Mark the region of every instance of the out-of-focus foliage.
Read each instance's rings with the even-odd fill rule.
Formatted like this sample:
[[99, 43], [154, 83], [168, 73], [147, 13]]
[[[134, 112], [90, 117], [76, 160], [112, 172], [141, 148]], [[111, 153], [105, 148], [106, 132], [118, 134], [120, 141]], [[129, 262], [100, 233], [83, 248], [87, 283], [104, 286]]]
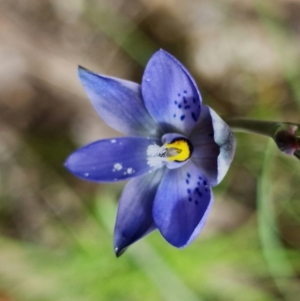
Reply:
[[145, 63], [157, 48], [164, 48], [183, 62], [196, 79], [205, 102], [222, 115], [286, 121], [299, 123], [300, 93], [300, 3], [295, 0], [258, 1], [234, 0], [170, 0], [166, 1], [150, 0], [62, 0], [15, 0], [0, 2], [0, 249], [0, 300], [73, 300], [153, 300], [260, 301], [299, 300], [300, 292], [300, 166], [298, 160], [282, 155], [267, 138], [246, 134], [236, 134], [238, 144], [234, 163], [222, 184], [215, 188], [215, 202], [211, 216], [201, 236], [190, 246], [183, 250], [173, 249], [156, 232], [133, 246], [119, 259], [115, 259], [112, 247], [112, 232], [117, 201], [123, 185], [99, 185], [78, 180], [64, 170], [63, 163], [67, 155], [79, 146], [98, 139], [120, 135], [103, 123], [92, 108], [77, 78], [77, 64], [82, 65], [94, 71], [139, 82]]

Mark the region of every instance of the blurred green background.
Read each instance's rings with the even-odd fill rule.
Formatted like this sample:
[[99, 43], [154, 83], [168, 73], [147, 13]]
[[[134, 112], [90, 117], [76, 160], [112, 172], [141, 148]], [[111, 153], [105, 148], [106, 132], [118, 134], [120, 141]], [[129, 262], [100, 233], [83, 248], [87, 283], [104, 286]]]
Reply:
[[85, 182], [74, 177], [63, 168], [64, 159], [78, 147], [95, 140], [120, 135], [107, 126], [94, 111], [77, 78], [77, 64], [81, 65], [96, 72], [140, 82], [144, 66], [153, 52], [160, 48], [167, 50], [184, 63], [196, 79], [205, 102], [222, 115], [295, 122], [300, 124], [300, 1], [294, 0], [186, 0], [1, 0], [0, 8], [0, 301], [7, 301], [60, 301], [93, 300], [130, 301], [147, 300], [170, 301], [295, 301], [300, 299], [300, 162], [279, 152], [273, 142], [261, 136], [236, 133], [237, 149], [234, 161], [224, 181], [214, 189], [215, 203], [204, 231], [189, 247], [180, 251], [172, 247], [156, 232], [134, 245], [119, 258], [115, 258], [112, 246], [112, 232], [118, 198], [124, 184], [106, 185]]

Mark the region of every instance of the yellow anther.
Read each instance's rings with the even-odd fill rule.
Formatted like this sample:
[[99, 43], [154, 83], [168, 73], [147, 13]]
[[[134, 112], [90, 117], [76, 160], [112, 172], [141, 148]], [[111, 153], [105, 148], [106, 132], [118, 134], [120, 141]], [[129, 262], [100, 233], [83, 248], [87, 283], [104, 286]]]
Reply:
[[164, 145], [164, 146], [167, 150], [167, 159], [170, 161], [177, 161], [181, 162], [185, 161], [190, 158], [192, 150], [191, 148], [191, 144], [187, 140], [180, 138], [179, 138], [170, 143]]

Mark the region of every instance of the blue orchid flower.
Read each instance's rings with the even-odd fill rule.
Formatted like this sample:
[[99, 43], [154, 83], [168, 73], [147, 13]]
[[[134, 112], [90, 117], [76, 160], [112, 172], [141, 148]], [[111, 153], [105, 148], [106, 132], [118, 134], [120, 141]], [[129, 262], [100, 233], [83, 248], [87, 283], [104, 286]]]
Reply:
[[114, 250], [118, 257], [128, 246], [157, 228], [165, 239], [172, 245], [179, 248], [185, 247], [199, 234], [205, 223], [213, 201], [213, 197], [211, 187], [219, 183], [227, 172], [233, 158], [235, 149], [235, 139], [228, 125], [210, 108], [202, 104], [202, 99], [194, 80], [182, 64], [167, 52], [160, 50], [153, 55], [146, 66], [141, 85], [128, 81], [96, 74], [79, 67], [79, 77], [85, 90], [96, 110], [106, 123], [116, 130], [131, 136], [100, 140], [85, 146], [71, 154], [64, 165], [75, 175], [83, 179], [99, 182], [112, 182], [130, 179], [123, 191], [119, 202], [114, 233]]

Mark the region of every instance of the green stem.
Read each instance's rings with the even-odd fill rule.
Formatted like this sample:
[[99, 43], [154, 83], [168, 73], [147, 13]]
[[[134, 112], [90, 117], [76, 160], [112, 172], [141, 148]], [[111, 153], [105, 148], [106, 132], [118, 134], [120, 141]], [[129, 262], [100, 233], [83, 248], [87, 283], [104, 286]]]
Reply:
[[300, 130], [299, 132], [300, 125], [286, 122], [279, 122], [267, 121], [255, 120], [239, 118], [224, 118], [224, 121], [230, 126], [233, 131], [237, 132], [241, 132], [254, 133], [270, 137], [274, 140], [276, 144], [280, 151], [288, 155], [296, 156], [300, 160]]
[[274, 133], [277, 129], [280, 124], [279, 122], [266, 121], [237, 118], [224, 118], [224, 121], [230, 126], [233, 131], [238, 132], [243, 132], [254, 133], [270, 137], [273, 137]]

